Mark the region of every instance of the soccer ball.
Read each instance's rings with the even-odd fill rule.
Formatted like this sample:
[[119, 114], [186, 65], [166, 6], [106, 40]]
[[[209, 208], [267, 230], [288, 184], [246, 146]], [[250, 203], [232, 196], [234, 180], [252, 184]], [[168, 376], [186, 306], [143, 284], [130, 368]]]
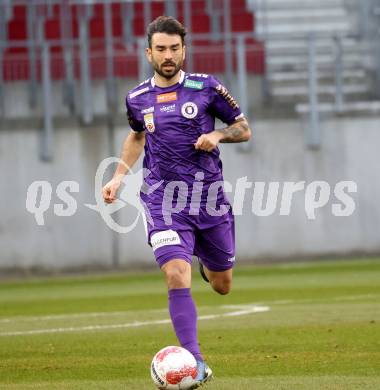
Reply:
[[151, 364], [151, 376], [158, 389], [165, 390], [186, 390], [191, 388], [195, 383], [195, 379], [197, 375], [197, 364], [195, 358], [190, 352], [183, 348], [175, 346], [169, 346], [160, 350], [154, 357]]

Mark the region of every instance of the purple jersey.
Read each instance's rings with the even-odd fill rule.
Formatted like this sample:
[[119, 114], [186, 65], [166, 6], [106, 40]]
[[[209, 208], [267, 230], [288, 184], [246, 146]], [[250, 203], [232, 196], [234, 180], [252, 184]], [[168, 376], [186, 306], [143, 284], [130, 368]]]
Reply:
[[172, 86], [164, 88], [155, 85], [154, 78], [150, 78], [128, 93], [126, 101], [128, 120], [133, 131], [137, 132], [146, 131], [146, 139], [144, 165], [150, 172], [149, 176], [145, 178], [146, 183], [151, 186], [163, 180], [163, 184], [150, 195], [142, 194], [142, 198], [150, 205], [159, 204], [162, 199], [163, 190], [168, 182], [175, 181], [183, 181], [191, 187], [195, 180], [195, 173], [203, 172], [204, 193], [211, 183], [223, 180], [221, 163], [218, 148], [211, 152], [196, 150], [194, 146], [200, 135], [214, 131], [215, 125], [215, 117], [229, 125], [243, 116], [238, 105], [226, 89], [215, 77], [204, 74], [191, 74], [181, 71], [180, 81]]

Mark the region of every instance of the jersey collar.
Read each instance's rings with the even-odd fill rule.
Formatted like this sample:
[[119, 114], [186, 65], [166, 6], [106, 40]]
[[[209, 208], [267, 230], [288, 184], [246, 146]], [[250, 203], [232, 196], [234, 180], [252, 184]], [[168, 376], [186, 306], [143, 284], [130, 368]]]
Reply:
[[[180, 70], [180, 77], [178, 83], [178, 84], [182, 84], [183, 81], [185, 77], [185, 72], [182, 70]], [[151, 86], [154, 88], [156, 86], [154, 76], [151, 79]]]

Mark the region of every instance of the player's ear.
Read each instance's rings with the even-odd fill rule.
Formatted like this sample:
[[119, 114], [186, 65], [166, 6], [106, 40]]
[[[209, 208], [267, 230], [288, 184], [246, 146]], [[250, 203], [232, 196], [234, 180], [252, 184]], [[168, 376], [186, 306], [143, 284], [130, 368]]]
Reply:
[[148, 48], [145, 49], [145, 53], [147, 58], [150, 63], [152, 62], [152, 49], [148, 47]]
[[183, 60], [185, 60], [186, 54], [186, 45], [184, 45], [183, 48]]

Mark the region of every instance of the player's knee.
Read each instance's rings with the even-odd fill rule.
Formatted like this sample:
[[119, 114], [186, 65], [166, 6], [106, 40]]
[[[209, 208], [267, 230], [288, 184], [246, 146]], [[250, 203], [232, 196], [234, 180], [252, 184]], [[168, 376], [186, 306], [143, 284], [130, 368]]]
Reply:
[[221, 295], [226, 295], [231, 291], [231, 287], [232, 283], [231, 279], [228, 278], [217, 281], [215, 284], [214, 282], [213, 286], [214, 290]]
[[179, 265], [175, 265], [177, 266], [172, 266], [167, 268], [164, 270], [169, 288], [182, 288], [187, 287], [188, 283], [188, 278], [187, 271], [186, 267], [181, 266]]
[[224, 285], [223, 286], [219, 286], [214, 290], [221, 295], [225, 295], [229, 294], [230, 290], [231, 290], [230, 286]]

